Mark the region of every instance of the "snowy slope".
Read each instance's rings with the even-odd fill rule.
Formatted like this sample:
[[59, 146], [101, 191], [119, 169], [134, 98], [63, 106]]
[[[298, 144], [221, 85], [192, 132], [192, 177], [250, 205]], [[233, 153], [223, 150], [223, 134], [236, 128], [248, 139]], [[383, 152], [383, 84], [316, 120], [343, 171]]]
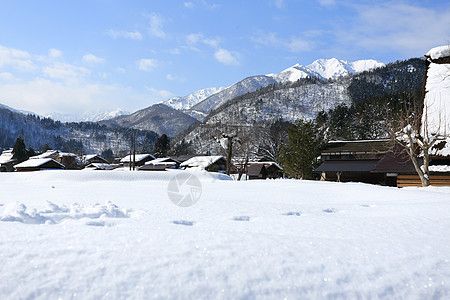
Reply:
[[39, 116], [39, 115], [33, 112], [28, 111], [20, 110], [15, 109], [8, 106], [0, 103], [0, 109], [4, 109], [9, 110], [13, 112], [22, 114], [26, 115], [30, 114], [32, 115]]
[[345, 76], [385, 66], [383, 63], [373, 60], [362, 60], [351, 62], [334, 58], [329, 59], [318, 59], [308, 66], [304, 66], [297, 64], [277, 74], [270, 74], [280, 83], [288, 81], [294, 82], [299, 79], [307, 77], [318, 77], [322, 79], [333, 79], [341, 76]]
[[175, 97], [161, 103], [171, 107], [178, 110], [186, 110], [192, 108], [196, 104], [213, 95], [225, 89], [225, 87], [212, 87], [210, 88], [206, 88], [198, 90], [186, 96], [182, 97]]
[[126, 115], [130, 114], [130, 113], [119, 108], [112, 111], [98, 111], [90, 112], [92, 111], [85, 112], [80, 115], [71, 114], [57, 113], [51, 113], [47, 115], [47, 117], [63, 122], [95, 122], [102, 121], [114, 118], [119, 116]]
[[[241, 182], [224, 181], [198, 173], [202, 194], [197, 204], [189, 208], [176, 207], [168, 198], [168, 172], [55, 171], [47, 172], [0, 174], [2, 195], [0, 202], [0, 255], [3, 261], [0, 276], [0, 299], [150, 299], [381, 299], [450, 299], [450, 217], [450, 188], [421, 188], [399, 189], [353, 183], [349, 184], [290, 180]], [[16, 203], [18, 189], [22, 195]]]

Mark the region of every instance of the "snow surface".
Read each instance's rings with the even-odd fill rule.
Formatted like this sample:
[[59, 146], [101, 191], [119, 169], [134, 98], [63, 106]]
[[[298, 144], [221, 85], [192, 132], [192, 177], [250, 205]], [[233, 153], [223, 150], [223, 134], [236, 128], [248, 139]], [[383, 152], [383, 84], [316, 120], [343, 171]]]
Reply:
[[427, 53], [425, 56], [429, 57], [434, 60], [435, 59], [437, 59], [450, 56], [450, 45], [443, 45], [445, 46], [440, 46], [433, 48], [427, 52]]
[[169, 200], [167, 190], [169, 179], [183, 171], [163, 172], [108, 172], [53, 171], [26, 173], [0, 173], [0, 254], [1, 260], [0, 299], [146, 299], [150, 298], [195, 299], [450, 299], [450, 188], [418, 188], [398, 189], [355, 183], [340, 183], [282, 180], [237, 182], [216, 180], [220, 174], [196, 173], [202, 185], [200, 202], [189, 208], [179, 208]]

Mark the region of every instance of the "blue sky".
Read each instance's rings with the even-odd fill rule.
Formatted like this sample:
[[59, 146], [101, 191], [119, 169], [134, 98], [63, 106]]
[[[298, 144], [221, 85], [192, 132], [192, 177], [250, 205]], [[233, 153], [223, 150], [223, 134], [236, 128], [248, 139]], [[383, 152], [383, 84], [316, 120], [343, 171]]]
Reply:
[[183, 96], [201, 88], [228, 86], [248, 76], [279, 72], [297, 63], [307, 65], [317, 59], [334, 57], [350, 61], [361, 59], [375, 59], [386, 63], [413, 57], [422, 57], [431, 47], [450, 44], [450, 1], [365, 1], [329, 0], [307, 1], [285, 0], [233, 1], [194, 0], [180, 1], [120, 1], [116, 0], [40, 1], [3, 1], [0, 13], [0, 102], [18, 109], [33, 111], [42, 114], [53, 112], [80, 114], [87, 111], [106, 111], [118, 108], [134, 111], [175, 96]]

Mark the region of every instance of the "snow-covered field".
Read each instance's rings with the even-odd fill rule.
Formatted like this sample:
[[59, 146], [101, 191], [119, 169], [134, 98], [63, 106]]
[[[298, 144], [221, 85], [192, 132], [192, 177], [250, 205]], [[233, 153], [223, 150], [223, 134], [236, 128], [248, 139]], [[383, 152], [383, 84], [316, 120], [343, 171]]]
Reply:
[[[31, 173], [0, 173], [0, 299], [146, 299], [150, 298], [209, 299], [450, 299], [450, 188], [420, 188], [398, 189], [354, 183], [334, 183], [285, 180], [237, 182], [199, 172], [195, 175], [201, 185], [196, 194], [198, 202], [192, 207], [178, 207], [170, 200], [168, 190], [169, 182], [178, 172], [43, 171]], [[190, 193], [185, 185], [180, 185], [179, 194]]]

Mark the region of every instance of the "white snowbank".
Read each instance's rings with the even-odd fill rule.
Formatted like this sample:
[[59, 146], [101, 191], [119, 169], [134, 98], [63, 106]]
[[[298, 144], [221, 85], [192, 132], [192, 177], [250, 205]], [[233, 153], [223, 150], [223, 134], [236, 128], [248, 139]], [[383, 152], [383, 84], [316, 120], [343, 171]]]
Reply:
[[450, 56], [450, 45], [443, 45], [445, 46], [440, 46], [433, 48], [427, 52], [426, 56], [429, 57], [434, 60], [435, 59], [437, 59]]
[[[76, 203], [73, 203], [68, 207], [64, 205], [60, 205], [47, 201], [44, 209], [40, 210], [32, 209], [28, 209], [25, 204], [16, 201], [6, 204], [2, 215], [0, 221], [7, 222], [18, 222], [30, 224], [56, 224], [68, 219], [82, 219], [86, 218], [91, 219], [118, 218], [127, 218], [131, 216], [132, 212], [125, 209], [121, 209], [117, 206], [109, 201], [104, 204], [97, 203], [90, 205], [84, 205]], [[94, 224], [90, 222], [87, 225]]]

